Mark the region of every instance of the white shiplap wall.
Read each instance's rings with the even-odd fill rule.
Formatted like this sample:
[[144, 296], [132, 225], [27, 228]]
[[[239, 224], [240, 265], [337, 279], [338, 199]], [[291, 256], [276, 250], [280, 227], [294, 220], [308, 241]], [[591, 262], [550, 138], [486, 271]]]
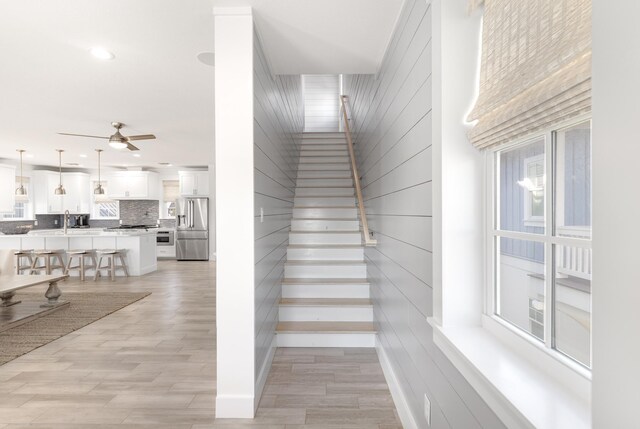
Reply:
[[305, 119], [304, 132], [337, 132], [339, 120], [339, 79], [338, 75], [303, 75], [303, 80]]
[[260, 373], [268, 361], [278, 319], [278, 304], [281, 294], [281, 284], [291, 221], [300, 141], [303, 124], [303, 102], [300, 76], [272, 76], [258, 37], [254, 36], [254, 158], [255, 272], [255, 287], [256, 381], [260, 382], [259, 377], [267, 375]]
[[424, 394], [431, 399], [432, 428], [483, 429], [500, 429], [505, 427], [464, 378], [434, 344], [431, 327], [425, 319], [432, 314], [432, 235], [431, 64], [431, 10], [425, 0], [407, 0], [378, 75], [352, 75], [343, 77], [345, 93], [350, 96], [350, 107], [368, 220], [378, 242], [376, 248], [366, 248], [366, 257], [374, 302], [374, 312], [380, 341], [407, 401], [410, 412], [420, 429], [427, 427], [424, 415]]

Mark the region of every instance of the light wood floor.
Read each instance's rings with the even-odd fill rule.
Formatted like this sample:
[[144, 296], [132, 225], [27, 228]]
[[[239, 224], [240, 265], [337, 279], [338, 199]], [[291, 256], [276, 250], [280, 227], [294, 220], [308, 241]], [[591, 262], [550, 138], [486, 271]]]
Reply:
[[333, 428], [356, 429], [382, 429], [401, 428], [374, 350], [367, 349], [279, 349], [255, 420], [215, 420], [215, 265], [206, 263], [165, 261], [161, 263], [158, 272], [143, 277], [82, 283], [72, 280], [61, 284], [62, 291], [96, 290], [151, 291], [152, 295], [94, 323], [0, 367], [0, 428], [96, 429], [117, 428], [140, 429], [193, 429], [258, 427], [262, 429]]

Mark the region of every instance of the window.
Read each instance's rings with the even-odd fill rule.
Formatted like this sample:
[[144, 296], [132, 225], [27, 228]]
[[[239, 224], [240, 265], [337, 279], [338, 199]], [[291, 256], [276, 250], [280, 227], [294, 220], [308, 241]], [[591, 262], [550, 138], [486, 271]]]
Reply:
[[[28, 198], [30, 197], [31, 193], [29, 177], [22, 177], [22, 185], [26, 188], [27, 192], [27, 199], [22, 200], [22, 201], [17, 198], [14, 204], [14, 211], [11, 213], [4, 213], [0, 214], [0, 219], [5, 220], [32, 220], [33, 218], [31, 211], [32, 204]], [[20, 177], [18, 176], [16, 179], [15, 189], [20, 186]]]
[[[107, 181], [101, 181], [102, 186], [105, 191], [105, 193], [101, 195], [94, 195], [93, 208], [91, 217], [94, 219], [110, 220], [108, 219], [119, 219], [119, 201], [109, 199], [107, 196]], [[92, 181], [92, 191], [98, 185], [98, 181]]]
[[163, 188], [163, 193], [162, 218], [175, 218], [176, 212], [176, 201], [179, 196], [179, 180], [162, 180]]
[[590, 121], [585, 121], [566, 127], [559, 127], [542, 132], [534, 138], [499, 147], [488, 157], [492, 179], [493, 210], [488, 240], [492, 243], [493, 255], [489, 269], [493, 286], [490, 290], [491, 313], [527, 334], [529, 338], [588, 367], [591, 363], [591, 176], [591, 142]]

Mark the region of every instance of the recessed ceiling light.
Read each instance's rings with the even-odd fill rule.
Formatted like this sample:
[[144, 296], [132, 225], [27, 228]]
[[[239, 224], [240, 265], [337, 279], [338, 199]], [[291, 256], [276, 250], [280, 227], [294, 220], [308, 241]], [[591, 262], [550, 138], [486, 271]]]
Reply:
[[110, 60], [114, 58], [115, 56], [114, 54], [101, 47], [92, 47], [89, 51], [94, 57], [99, 59], [102, 60]]
[[79, 163], [75, 163], [71, 162], [73, 163], [66, 163], [66, 165], [73, 166], [80, 166], [80, 164]]
[[85, 154], [80, 154], [79, 157], [82, 158], [87, 158], [87, 155]]
[[133, 154], [132, 156], [138, 158], [142, 156], [139, 154]]
[[172, 165], [171, 163], [165, 162], [159, 162], [159, 166], [160, 165], [167, 167], [171, 167]]
[[209, 66], [215, 66], [215, 54], [212, 52], [202, 52], [197, 55], [197, 59], [202, 63]]

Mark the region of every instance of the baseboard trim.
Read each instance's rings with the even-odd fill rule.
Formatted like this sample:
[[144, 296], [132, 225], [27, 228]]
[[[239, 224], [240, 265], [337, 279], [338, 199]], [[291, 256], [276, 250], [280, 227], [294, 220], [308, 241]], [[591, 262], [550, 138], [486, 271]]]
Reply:
[[399, 383], [390, 361], [378, 338], [376, 341], [376, 351], [386, 380], [388, 385], [402, 425], [406, 429], [419, 429], [419, 427], [411, 412], [405, 395]]
[[218, 394], [216, 397], [216, 418], [224, 419], [225, 418], [242, 418], [253, 419], [255, 415], [254, 402], [254, 396], [250, 395], [222, 395]]
[[261, 368], [256, 382], [255, 393], [254, 410], [257, 411], [264, 388], [270, 371], [277, 347], [277, 336], [274, 334], [266, 359], [265, 359]]

